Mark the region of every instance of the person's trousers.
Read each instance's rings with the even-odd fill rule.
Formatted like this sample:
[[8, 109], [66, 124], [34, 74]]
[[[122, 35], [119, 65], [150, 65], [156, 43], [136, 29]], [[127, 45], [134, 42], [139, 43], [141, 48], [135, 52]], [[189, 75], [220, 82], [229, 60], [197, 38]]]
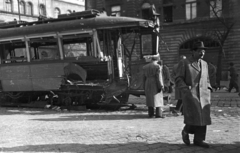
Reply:
[[187, 133], [192, 134], [194, 134], [194, 141], [197, 142], [201, 142], [205, 140], [206, 136], [206, 134], [207, 126], [200, 126], [188, 125], [186, 124], [183, 130]]
[[175, 110], [177, 110], [181, 112], [183, 112], [182, 100], [180, 98], [177, 102]]
[[[148, 113], [149, 117], [153, 117], [155, 113], [154, 112], [154, 107], [148, 107]], [[156, 107], [156, 117], [162, 116], [162, 112], [161, 107]]]
[[235, 88], [238, 93], [239, 91], [238, 82], [233, 80], [230, 80], [229, 87], [228, 91], [231, 92], [232, 88]]

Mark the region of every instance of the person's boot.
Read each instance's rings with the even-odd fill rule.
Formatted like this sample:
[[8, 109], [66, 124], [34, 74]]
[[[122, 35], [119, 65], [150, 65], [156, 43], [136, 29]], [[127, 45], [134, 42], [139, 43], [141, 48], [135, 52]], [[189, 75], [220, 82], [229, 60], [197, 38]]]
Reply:
[[163, 116], [163, 112], [160, 107], [156, 107], [156, 118], [166, 118]]
[[152, 107], [148, 107], [148, 114], [149, 118], [154, 118], [154, 108]]
[[209, 148], [210, 147], [209, 144], [203, 141], [194, 141], [194, 145], [205, 148]]
[[182, 134], [182, 138], [183, 142], [187, 145], [191, 145], [190, 144], [189, 134], [183, 130], [182, 129], [182, 133], [180, 134]]

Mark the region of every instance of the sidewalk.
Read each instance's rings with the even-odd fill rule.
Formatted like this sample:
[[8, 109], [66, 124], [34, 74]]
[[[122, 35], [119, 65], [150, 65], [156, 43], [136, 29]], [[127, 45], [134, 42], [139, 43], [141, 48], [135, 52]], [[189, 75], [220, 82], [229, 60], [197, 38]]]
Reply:
[[[212, 125], [208, 126], [206, 142], [212, 146], [208, 149], [199, 147], [193, 145], [187, 146], [182, 142], [181, 133], [183, 126], [183, 116], [176, 117], [166, 113], [167, 117], [164, 119], [148, 119], [146, 109], [139, 107], [135, 110], [115, 111], [114, 112], [104, 111], [61, 112], [39, 109], [0, 108], [1, 115], [0, 116], [0, 153], [60, 153], [58, 152], [67, 153], [207, 153], [240, 153], [239, 125], [240, 115], [230, 116], [224, 115], [218, 116], [212, 113]], [[193, 138], [190, 134], [191, 144]]]

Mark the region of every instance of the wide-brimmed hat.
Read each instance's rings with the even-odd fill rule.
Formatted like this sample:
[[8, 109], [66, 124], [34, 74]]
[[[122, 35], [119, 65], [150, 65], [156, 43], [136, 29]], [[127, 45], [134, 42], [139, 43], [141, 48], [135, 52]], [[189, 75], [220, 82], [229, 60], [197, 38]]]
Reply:
[[151, 59], [154, 60], [158, 60], [159, 62], [160, 58], [160, 55], [158, 54], [156, 55], [152, 55]]
[[207, 47], [205, 47], [203, 41], [199, 41], [194, 43], [192, 48], [193, 50], [200, 49], [205, 49], [206, 51]]
[[159, 15], [161, 14], [157, 13], [154, 3], [152, 6], [151, 4], [152, 14], [156, 16], [161, 16]]

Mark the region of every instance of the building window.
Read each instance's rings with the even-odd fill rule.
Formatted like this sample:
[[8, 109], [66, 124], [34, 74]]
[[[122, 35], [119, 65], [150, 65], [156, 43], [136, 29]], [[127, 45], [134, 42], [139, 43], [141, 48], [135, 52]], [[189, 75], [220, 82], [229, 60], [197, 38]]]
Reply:
[[164, 0], [163, 3], [163, 13], [164, 17], [163, 15], [164, 21], [165, 22], [172, 22], [173, 20], [173, 4], [172, 0]]
[[46, 16], [46, 10], [45, 5], [41, 4], [40, 3], [39, 10], [40, 15], [45, 16]]
[[25, 3], [26, 2], [22, 1], [19, 3], [20, 13], [21, 14], [25, 14]]
[[111, 9], [111, 15], [114, 16], [121, 16], [121, 6], [119, 5], [115, 6], [112, 6]]
[[13, 5], [12, 0], [7, 0], [5, 1], [6, 7], [7, 8], [5, 8], [7, 12], [13, 12]]
[[219, 17], [223, 16], [222, 15], [222, 0], [210, 0], [210, 18]]
[[195, 19], [197, 16], [197, 4], [196, 0], [186, 0], [186, 20], [188, 20]]
[[61, 13], [60, 9], [59, 8], [55, 8], [54, 12], [55, 18], [58, 18], [58, 15], [62, 14]]
[[26, 14], [29, 15], [33, 15], [33, 6], [31, 2], [28, 2], [26, 6]]
[[151, 5], [148, 3], [144, 3], [142, 6], [142, 18], [145, 19], [150, 19], [152, 17], [150, 13], [151, 11]]

